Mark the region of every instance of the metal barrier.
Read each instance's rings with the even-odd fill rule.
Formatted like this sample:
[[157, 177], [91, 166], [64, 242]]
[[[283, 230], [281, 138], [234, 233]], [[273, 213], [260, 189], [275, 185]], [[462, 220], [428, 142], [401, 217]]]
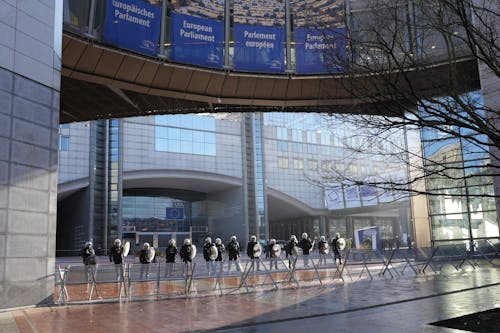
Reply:
[[283, 255], [277, 258], [268, 259], [240, 260], [232, 270], [227, 261], [221, 262], [165, 263], [140, 264], [136, 263], [126, 263], [122, 265], [102, 264], [87, 266], [80, 264], [72, 264], [65, 267], [57, 267], [55, 274], [56, 287], [54, 299], [57, 304], [80, 303], [109, 301], [134, 300], [148, 298], [160, 299], [164, 298], [189, 297], [268, 291], [286, 288], [299, 288], [340, 283], [344, 284], [346, 275], [352, 282], [367, 279], [404, 276], [405, 272], [412, 272], [416, 275], [425, 274], [429, 266], [435, 274], [440, 273], [444, 265], [451, 264], [456, 272], [463, 269], [466, 262], [476, 270], [479, 261], [491, 264], [493, 259], [498, 255], [498, 248], [485, 242], [474, 246], [472, 250], [461, 247], [447, 247], [404, 249], [397, 249], [389, 251], [380, 251], [348, 249], [341, 253], [342, 264], [336, 262], [333, 254], [322, 255], [315, 253], [305, 256], [284, 258]]

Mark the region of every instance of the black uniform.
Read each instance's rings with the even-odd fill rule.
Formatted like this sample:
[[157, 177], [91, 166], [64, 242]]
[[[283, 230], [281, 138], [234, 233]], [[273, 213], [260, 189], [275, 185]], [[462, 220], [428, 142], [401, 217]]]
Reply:
[[312, 244], [310, 240], [306, 238], [302, 238], [298, 245], [302, 250], [304, 255], [309, 255], [310, 250], [312, 246]]
[[175, 263], [175, 257], [178, 252], [178, 250], [176, 246], [172, 245], [168, 245], [168, 246], [166, 249], [166, 263]]
[[87, 246], [82, 249], [82, 254], [81, 254], [83, 262], [86, 265], [96, 265], [95, 252], [93, 248], [89, 246]]
[[250, 241], [247, 246], [247, 250], [246, 252], [248, 256], [252, 259], [255, 259], [253, 250], [254, 246], [258, 243], [256, 242]]
[[339, 259], [339, 263], [341, 264], [341, 258], [339, 250], [339, 246], [338, 239], [340, 239], [336, 237], [332, 239], [332, 247], [334, 254], [334, 260]]
[[206, 242], [203, 247], [203, 254], [204, 258], [206, 261], [210, 261], [211, 247], [215, 245], [214, 244], [207, 242]]
[[298, 244], [295, 240], [291, 240], [287, 242], [285, 246], [285, 250], [286, 256], [287, 258], [292, 255], [292, 251], [293, 247], [298, 245]]
[[215, 261], [222, 261], [223, 259], [223, 255], [225, 251], [225, 248], [223, 244], [222, 243], [220, 244], [215, 244], [216, 247], [218, 251], [218, 255]]
[[118, 246], [114, 245], [109, 251], [109, 258], [110, 262], [114, 262], [114, 264], [122, 264], [122, 260], [123, 248], [122, 246]]
[[149, 264], [150, 262], [148, 260], [148, 251], [150, 250], [142, 249], [140, 253], [140, 263], [145, 264]]
[[239, 256], [240, 246], [238, 242], [236, 241], [231, 241], [227, 246], [228, 250], [228, 254], [229, 260], [237, 260]]
[[185, 262], [192, 262], [191, 255], [192, 249], [191, 245], [183, 244], [180, 251], [180, 256], [182, 261]]

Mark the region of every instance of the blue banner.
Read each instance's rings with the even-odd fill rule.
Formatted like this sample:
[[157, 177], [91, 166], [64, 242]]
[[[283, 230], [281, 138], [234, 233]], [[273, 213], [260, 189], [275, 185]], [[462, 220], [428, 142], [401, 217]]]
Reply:
[[168, 207], [166, 209], [166, 219], [169, 220], [184, 220], [184, 208], [174, 207], [176, 208]]
[[141, 53], [152, 55], [157, 55], [158, 51], [158, 44], [160, 36], [161, 24], [161, 7], [152, 5], [145, 1], [141, 0], [107, 0], [103, 40], [117, 46]]
[[284, 57], [285, 33], [284, 28], [276, 27], [264, 27], [248, 25], [234, 24], [234, 69], [238, 70], [256, 72], [266, 72], [283, 73], [285, 69], [284, 62]]
[[224, 26], [223, 22], [219, 21], [175, 13], [172, 13], [172, 50], [170, 59], [174, 61], [208, 67], [221, 68], [223, 64]]
[[346, 61], [346, 52], [345, 29], [332, 28], [324, 29], [315, 29], [297, 28], [295, 31], [296, 67], [296, 72], [300, 74], [334, 73], [344, 71], [344, 65]]

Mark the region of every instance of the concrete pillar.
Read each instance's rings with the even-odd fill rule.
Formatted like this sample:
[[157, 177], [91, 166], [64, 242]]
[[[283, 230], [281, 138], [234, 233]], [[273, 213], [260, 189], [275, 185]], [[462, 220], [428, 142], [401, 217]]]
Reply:
[[8, 308], [41, 303], [51, 298], [54, 291], [54, 261], [56, 228], [57, 174], [60, 75], [62, 0], [0, 0], [0, 73], [0, 308]]

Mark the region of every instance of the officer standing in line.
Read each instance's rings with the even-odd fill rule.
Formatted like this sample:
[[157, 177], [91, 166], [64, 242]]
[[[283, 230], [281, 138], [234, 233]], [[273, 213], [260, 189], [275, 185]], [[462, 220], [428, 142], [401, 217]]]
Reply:
[[123, 265], [122, 267], [123, 259], [123, 255], [124, 249], [122, 245], [121, 246], [121, 241], [120, 239], [116, 239], [115, 238], [113, 247], [110, 248], [109, 253], [109, 261], [114, 263], [115, 264], [115, 268], [116, 278], [118, 280], [121, 278], [123, 270]]
[[231, 266], [231, 262], [234, 261], [234, 263], [238, 272], [241, 272], [240, 263], [239, 264], [240, 250], [240, 246], [237, 240], [236, 236], [232, 235], [230, 241], [227, 246], [228, 250], [228, 260], [229, 258], [228, 265], [228, 272], [230, 272]]
[[170, 239], [172, 240], [169, 240], [169, 244], [166, 249], [165, 253], [166, 259], [166, 267], [165, 276], [168, 276], [172, 274], [175, 263], [175, 258], [178, 252], [178, 250], [176, 246], [176, 242], [174, 239]]
[[[247, 252], [246, 250], [247, 255], [254, 263], [255, 264], [255, 258], [256, 260], [257, 270], [260, 270], [260, 266], [258, 258], [254, 256], [254, 246], [258, 244], [257, 241], [256, 236], [252, 235], [250, 238], [250, 240], [247, 245]], [[255, 265], [254, 267], [255, 270]]]
[[327, 252], [326, 254], [328, 244], [326, 241], [326, 240], [325, 236], [320, 236], [320, 239], [318, 243], [319, 255], [319, 265], [326, 265], [326, 258]]
[[302, 238], [300, 242], [299, 241], [299, 246], [302, 250], [303, 251], [303, 255], [304, 267], [308, 267], [309, 254], [312, 247], [312, 244], [309, 238], [307, 233], [302, 233]]

